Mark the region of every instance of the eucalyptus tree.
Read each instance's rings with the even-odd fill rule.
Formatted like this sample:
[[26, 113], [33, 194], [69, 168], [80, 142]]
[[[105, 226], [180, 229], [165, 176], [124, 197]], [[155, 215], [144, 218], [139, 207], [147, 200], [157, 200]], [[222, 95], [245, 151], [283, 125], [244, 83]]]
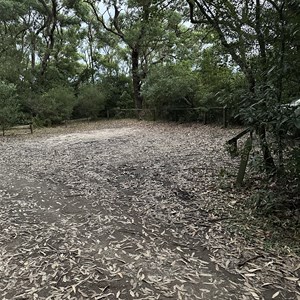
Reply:
[[126, 62], [127, 59], [125, 50], [129, 50], [130, 56], [130, 67], [132, 79], [135, 104], [136, 108], [142, 108], [143, 104], [143, 98], [141, 92], [142, 83], [147, 74], [149, 68], [149, 64], [156, 63], [165, 59], [167, 54], [166, 49], [172, 47], [171, 35], [170, 34], [173, 30], [170, 26], [176, 27], [181, 21], [179, 17], [171, 19], [174, 15], [169, 7], [169, 3], [163, 0], [153, 1], [152, 0], [146, 1], [138, 0], [124, 1], [122, 0], [118, 1], [114, 0], [101, 2], [102, 1], [87, 0], [85, 1], [90, 7], [94, 17], [106, 32], [113, 35], [119, 39], [118, 43], [120, 52], [121, 52]]
[[82, 55], [79, 51], [79, 47], [82, 41], [82, 36], [80, 32], [81, 25], [79, 20], [75, 17], [61, 14], [59, 18], [59, 23], [57, 26], [55, 37], [56, 42], [51, 53], [52, 57], [49, 60], [45, 76], [48, 83], [44, 83], [50, 88], [56, 85], [72, 85], [74, 86], [80, 75], [83, 72], [84, 68], [81, 61], [82, 59]]
[[[80, 26], [80, 21], [76, 16], [72, 9], [68, 7], [64, 1], [58, 0], [37, 0], [36, 5], [32, 7], [35, 16], [35, 20], [32, 27], [32, 51], [31, 60], [33, 69], [37, 67], [38, 71], [37, 76], [37, 80], [41, 82], [41, 84], [45, 84], [46, 75], [49, 65], [55, 66], [60, 76], [69, 77], [74, 76], [74, 68], [78, 67], [78, 63], [80, 59], [77, 49], [80, 42], [80, 37], [78, 33]], [[38, 66], [34, 62], [34, 57], [38, 58]], [[36, 47], [35, 43], [38, 43]]]
[[[0, 58], [4, 61], [8, 59], [14, 60], [19, 67], [17, 74], [27, 78], [31, 77], [31, 83], [40, 83], [43, 81], [50, 62], [57, 60], [68, 47], [68, 53], [64, 55], [71, 59], [70, 53], [71, 47], [73, 53], [77, 52], [77, 48], [79, 37], [77, 34], [80, 24], [79, 20], [63, 0], [36, 0], [14, 1], [0, 0], [0, 37], [2, 41], [0, 48]], [[76, 59], [79, 60], [79, 55]]]
[[20, 109], [16, 93], [16, 86], [12, 84], [13, 83], [8, 84], [0, 80], [0, 125], [3, 132], [4, 134], [4, 129], [8, 128], [9, 126], [13, 125], [17, 122], [20, 117], [21, 113], [20, 114]]
[[26, 14], [27, 10], [26, 5], [28, 1], [13, 1], [1, 0], [0, 3], [0, 60], [1, 67], [0, 70], [0, 79], [9, 81], [10, 82], [17, 83], [18, 79], [23, 67], [24, 67], [23, 54], [25, 50], [25, 36], [28, 29], [28, 26], [19, 20]]
[[[259, 133], [266, 171], [273, 174], [276, 169], [270, 148], [266, 138], [266, 124], [272, 125], [280, 120], [280, 114], [277, 109], [284, 100], [283, 93], [288, 85], [289, 72], [288, 68], [291, 62], [291, 52], [295, 53], [296, 44], [295, 39], [299, 42], [299, 23], [294, 21], [299, 18], [300, 5], [298, 1], [276, 0], [249, 0], [245, 1], [239, 0], [222, 1], [218, 0], [187, 0], [189, 7], [191, 23], [196, 24], [196, 28], [206, 28], [212, 30], [217, 37], [225, 52], [229, 54], [233, 60], [244, 74], [247, 81], [249, 92], [240, 106], [245, 108], [244, 116], [251, 124], [256, 126]], [[289, 41], [291, 37], [294, 44]], [[289, 46], [293, 49], [288, 50]]]

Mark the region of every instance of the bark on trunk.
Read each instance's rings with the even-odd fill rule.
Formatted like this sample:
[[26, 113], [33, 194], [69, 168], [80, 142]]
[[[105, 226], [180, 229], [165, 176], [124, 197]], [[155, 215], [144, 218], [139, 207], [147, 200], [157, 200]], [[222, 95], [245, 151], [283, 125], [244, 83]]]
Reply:
[[51, 16], [49, 16], [49, 20], [50, 20], [47, 30], [47, 35], [48, 41], [47, 39], [47, 44], [44, 55], [41, 62], [41, 69], [40, 73], [41, 81], [45, 80], [44, 79], [44, 76], [46, 72], [50, 58], [52, 52], [54, 48], [55, 38], [55, 31], [57, 24], [57, 7], [58, 5], [56, 0], [52, 0], [52, 5]]
[[133, 49], [132, 50], [132, 75], [133, 87], [135, 104], [135, 108], [138, 109], [142, 109], [143, 103], [143, 98], [141, 94], [141, 78], [139, 74], [139, 50], [135, 48]]
[[31, 39], [31, 66], [32, 72], [35, 70], [36, 62], [35, 56], [36, 54], [35, 55], [36, 51], [36, 39], [34, 34]]
[[90, 67], [92, 71], [92, 77], [91, 77], [93, 85], [95, 83], [94, 66], [94, 62], [93, 45], [93, 35], [92, 28], [91, 24], [89, 24], [88, 29], [88, 33], [89, 49], [90, 63]]

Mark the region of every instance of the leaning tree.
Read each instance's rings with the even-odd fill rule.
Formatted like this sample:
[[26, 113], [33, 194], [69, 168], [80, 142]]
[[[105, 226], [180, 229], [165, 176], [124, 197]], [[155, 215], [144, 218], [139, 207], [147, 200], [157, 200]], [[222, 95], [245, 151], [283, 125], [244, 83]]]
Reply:
[[266, 133], [267, 128], [276, 128], [272, 131], [277, 137], [277, 144], [279, 156], [279, 167], [282, 163], [282, 152], [280, 132], [277, 125], [283, 121], [280, 111], [280, 105], [292, 94], [289, 92], [290, 82], [296, 80], [298, 72], [295, 64], [299, 65], [299, 58], [295, 59], [295, 52], [299, 47], [299, 17], [300, 5], [298, 1], [276, 0], [228, 0], [224, 1], [218, 0], [187, 0], [189, 7], [190, 19], [192, 23], [196, 24], [196, 28], [206, 28], [211, 30], [218, 38], [225, 52], [229, 54], [232, 59], [243, 73], [248, 83], [248, 92], [245, 98], [240, 104], [245, 118], [251, 125], [255, 126], [259, 135], [266, 171], [270, 174], [275, 174], [276, 168]]

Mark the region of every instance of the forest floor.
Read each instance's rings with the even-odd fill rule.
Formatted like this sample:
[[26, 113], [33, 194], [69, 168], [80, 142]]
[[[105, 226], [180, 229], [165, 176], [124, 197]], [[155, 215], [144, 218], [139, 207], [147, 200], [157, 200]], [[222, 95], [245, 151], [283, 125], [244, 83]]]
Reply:
[[224, 151], [225, 142], [241, 130], [237, 128], [224, 129], [214, 126], [168, 124], [129, 120], [117, 121], [105, 121], [36, 130], [34, 134], [20, 134], [0, 137], [0, 299], [7, 299], [224, 299], [300, 299], [299, 278], [300, 258], [291, 251], [282, 253], [266, 249], [262, 230], [253, 233], [254, 238], [247, 238], [244, 233], [252, 217], [239, 217], [232, 212], [237, 205], [249, 200], [249, 192], [231, 187], [238, 164], [238, 159], [232, 160]]

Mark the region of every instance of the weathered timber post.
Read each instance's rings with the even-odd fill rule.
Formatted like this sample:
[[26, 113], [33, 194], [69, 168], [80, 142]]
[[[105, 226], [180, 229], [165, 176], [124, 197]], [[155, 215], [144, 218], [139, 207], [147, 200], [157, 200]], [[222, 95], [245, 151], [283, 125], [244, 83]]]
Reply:
[[241, 132], [231, 139], [226, 142], [229, 148], [228, 149], [230, 154], [232, 158], [238, 156], [238, 142], [237, 144], [238, 139], [239, 139], [249, 132], [252, 139], [252, 128], [249, 127]]

